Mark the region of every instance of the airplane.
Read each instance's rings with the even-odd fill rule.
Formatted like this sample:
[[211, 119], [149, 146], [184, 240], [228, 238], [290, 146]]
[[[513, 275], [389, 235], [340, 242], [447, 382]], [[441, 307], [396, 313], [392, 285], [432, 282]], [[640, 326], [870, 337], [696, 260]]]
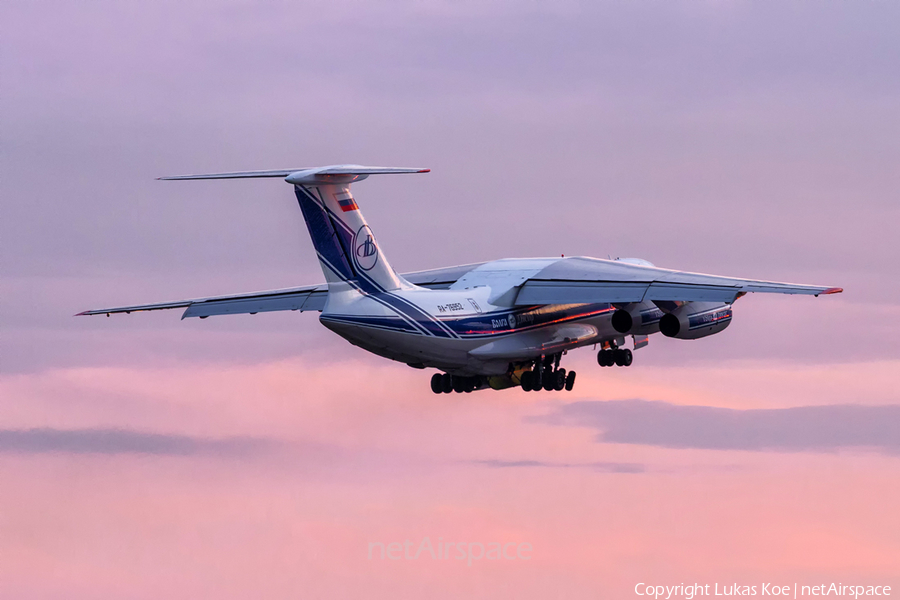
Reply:
[[[572, 391], [577, 373], [560, 367], [561, 357], [571, 350], [590, 345], [599, 346], [597, 358], [600, 367], [631, 366], [634, 351], [647, 346], [652, 333], [689, 341], [722, 332], [732, 321], [732, 304], [747, 293], [830, 294], [842, 292], [842, 288], [741, 279], [659, 268], [645, 260], [633, 258], [602, 259], [580, 256], [555, 258], [505, 259], [399, 274], [391, 266], [350, 190], [351, 184], [379, 174], [428, 173], [430, 169], [333, 165], [324, 167], [163, 177], [159, 180], [280, 178], [292, 185], [326, 280], [323, 284], [232, 295], [84, 311], [79, 316], [186, 308], [181, 318], [275, 311], [318, 311], [320, 323], [354, 345], [375, 354], [420, 369], [435, 368], [430, 387], [435, 394], [518, 387], [525, 391]], [[631, 336], [631, 348], [626, 348], [626, 338]]]

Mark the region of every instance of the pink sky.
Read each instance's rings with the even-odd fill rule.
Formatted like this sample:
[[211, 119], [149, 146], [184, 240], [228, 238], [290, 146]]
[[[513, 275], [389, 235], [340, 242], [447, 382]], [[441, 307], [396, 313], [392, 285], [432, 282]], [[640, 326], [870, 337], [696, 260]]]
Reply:
[[[67, 369], [4, 378], [2, 397], [19, 399], [17, 411], [4, 404], [3, 420], [11, 428], [44, 427], [85, 431], [108, 428], [189, 436], [202, 440], [257, 438], [270, 443], [261, 447], [200, 450], [190, 455], [120, 451], [87, 453], [6, 451], [0, 459], [5, 488], [0, 500], [2, 519], [3, 588], [13, 597], [76, 596], [169, 597], [224, 596], [397, 596], [626, 597], [636, 583], [814, 583], [831, 579], [897, 585], [900, 525], [891, 508], [900, 491], [897, 448], [777, 452], [659, 448], [645, 445], [596, 443], [591, 429], [535, 423], [527, 418], [551, 413], [560, 402], [514, 392], [436, 398], [423, 388], [421, 373], [355, 358], [321, 369], [294, 360], [251, 366], [184, 368], [109, 368]], [[648, 368], [610, 374], [606, 382], [589, 380], [564, 401], [641, 398], [737, 408], [807, 405], [777, 392], [781, 389], [808, 389], [820, 404], [842, 403], [857, 387], [847, 369], [835, 368], [811, 383], [809, 368], [792, 373], [755, 364], [734, 364], [702, 369]], [[534, 549], [531, 561], [492, 562], [368, 560], [368, 542], [419, 541], [425, 537], [471, 542], [529, 542]], [[888, 380], [898, 369], [897, 361], [868, 364], [864, 375], [873, 382]], [[573, 362], [590, 374], [590, 355]], [[371, 393], [358, 392], [365, 380], [374, 387]], [[529, 460], [531, 466], [499, 466]]]
[[[900, 586], [900, 276], [897, 237], [900, 140], [897, 5], [882, 3], [669, 2], [662, 4], [552, 2], [189, 2], [135, 6], [114, 2], [7, 2], [2, 5], [2, 284], [0, 355], [0, 598], [634, 598], [635, 584], [853, 584]], [[72, 314], [90, 308], [318, 283], [323, 280], [290, 188], [278, 181], [169, 184], [153, 178], [176, 173], [311, 166], [339, 162], [431, 167], [430, 175], [366, 180], [353, 191], [394, 267], [406, 271], [514, 256], [640, 256], [661, 266], [738, 276], [842, 286], [846, 293], [828, 298], [746, 297], [735, 305], [735, 321], [723, 334], [694, 342], [654, 338], [629, 369], [599, 369], [590, 350], [572, 352], [563, 364], [580, 375], [572, 394], [481, 393], [434, 397], [426, 373], [367, 355], [321, 328], [313, 314], [274, 314], [180, 321], [176, 312], [87, 319]], [[369, 543], [417, 542], [530, 543], [530, 560], [369, 560]]]

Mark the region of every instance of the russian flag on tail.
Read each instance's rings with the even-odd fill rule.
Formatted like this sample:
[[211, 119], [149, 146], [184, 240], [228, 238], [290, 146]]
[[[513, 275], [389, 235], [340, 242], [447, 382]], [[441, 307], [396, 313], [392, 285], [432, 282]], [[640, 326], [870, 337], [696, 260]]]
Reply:
[[335, 194], [335, 198], [343, 212], [358, 210], [358, 207], [349, 191], [343, 191]]

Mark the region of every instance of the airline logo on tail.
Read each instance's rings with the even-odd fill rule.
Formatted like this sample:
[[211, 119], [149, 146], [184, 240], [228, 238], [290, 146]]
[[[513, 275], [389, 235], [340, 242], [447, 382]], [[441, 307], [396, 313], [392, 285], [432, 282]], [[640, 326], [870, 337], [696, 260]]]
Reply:
[[360, 269], [367, 271], [374, 267], [378, 258], [378, 248], [371, 230], [367, 225], [363, 225], [358, 231], [355, 237], [354, 245], [354, 249], [355, 260]]
[[335, 198], [343, 212], [358, 210], [358, 207], [349, 191], [342, 191], [335, 194]]

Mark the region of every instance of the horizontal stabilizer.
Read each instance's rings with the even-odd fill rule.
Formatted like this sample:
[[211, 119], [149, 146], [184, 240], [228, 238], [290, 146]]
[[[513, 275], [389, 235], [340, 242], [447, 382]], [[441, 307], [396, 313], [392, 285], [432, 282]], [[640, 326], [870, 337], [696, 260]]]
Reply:
[[325, 167], [272, 170], [246, 171], [205, 174], [197, 174], [161, 177], [158, 180], [193, 180], [218, 179], [269, 178], [276, 177], [298, 179], [289, 183], [299, 183], [306, 179], [317, 176], [335, 176], [339, 175], [350, 176], [360, 176], [365, 177], [369, 175], [380, 174], [427, 173], [431, 169], [396, 167], [385, 167], [353, 165], [334, 165]]
[[156, 180], [190, 180], [213, 179], [229, 179], [252, 178], [270, 178], [279, 177], [283, 178], [292, 173], [303, 169], [285, 169], [281, 170], [271, 170], [253, 171], [233, 172], [206, 174], [196, 174], [173, 176], [160, 177]]

